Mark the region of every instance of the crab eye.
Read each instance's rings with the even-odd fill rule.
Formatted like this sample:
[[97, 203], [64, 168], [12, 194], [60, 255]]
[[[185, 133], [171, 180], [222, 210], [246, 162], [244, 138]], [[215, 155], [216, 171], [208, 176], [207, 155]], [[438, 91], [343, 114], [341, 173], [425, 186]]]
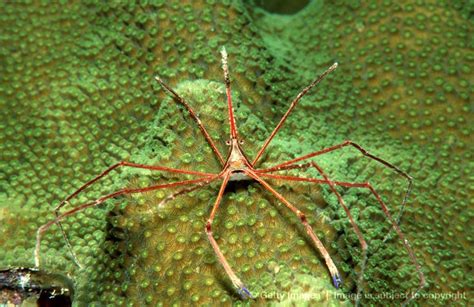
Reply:
[[231, 141], [229, 140], [227, 140], [226, 143], [226, 145], [230, 146], [231, 145]]
[[244, 140], [239, 140], [239, 144], [242, 145], [244, 144]]

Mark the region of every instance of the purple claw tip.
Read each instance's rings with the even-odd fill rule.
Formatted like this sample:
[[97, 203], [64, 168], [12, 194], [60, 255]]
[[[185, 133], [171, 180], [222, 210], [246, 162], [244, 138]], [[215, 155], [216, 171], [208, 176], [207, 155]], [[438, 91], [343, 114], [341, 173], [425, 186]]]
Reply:
[[342, 284], [342, 280], [339, 274], [337, 274], [333, 276], [333, 283], [336, 289], [340, 289], [339, 288]]
[[250, 292], [246, 287], [240, 287], [238, 291], [241, 297], [244, 299], [250, 298], [254, 299], [254, 298]]

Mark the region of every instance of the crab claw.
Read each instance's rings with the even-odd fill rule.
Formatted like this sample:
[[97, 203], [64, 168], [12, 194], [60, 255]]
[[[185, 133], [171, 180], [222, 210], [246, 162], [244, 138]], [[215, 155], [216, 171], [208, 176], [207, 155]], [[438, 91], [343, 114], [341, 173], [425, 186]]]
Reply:
[[333, 280], [333, 285], [334, 285], [336, 289], [340, 289], [339, 288], [342, 284], [342, 280], [339, 274], [340, 273], [336, 273], [336, 274], [332, 276]]
[[254, 298], [250, 292], [246, 287], [242, 285], [243, 286], [238, 287], [238, 292], [242, 299], [247, 299], [249, 298], [254, 299]]

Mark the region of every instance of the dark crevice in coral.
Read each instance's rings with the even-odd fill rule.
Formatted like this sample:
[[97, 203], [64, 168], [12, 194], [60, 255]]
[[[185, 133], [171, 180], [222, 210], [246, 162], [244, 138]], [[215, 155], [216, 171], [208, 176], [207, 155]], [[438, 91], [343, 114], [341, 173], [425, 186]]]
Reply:
[[275, 14], [288, 15], [292, 15], [297, 13], [304, 9], [310, 2], [309, 0], [275, 0], [271, 1], [261, 0], [247, 0], [248, 4], [261, 8], [267, 12]]

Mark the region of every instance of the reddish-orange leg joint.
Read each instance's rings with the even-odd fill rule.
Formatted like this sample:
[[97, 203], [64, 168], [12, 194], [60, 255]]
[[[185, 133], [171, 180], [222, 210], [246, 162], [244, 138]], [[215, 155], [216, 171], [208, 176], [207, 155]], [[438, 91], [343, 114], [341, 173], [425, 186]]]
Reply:
[[[265, 189], [272, 194], [298, 217], [305, 228], [308, 235], [325, 260], [335, 287], [339, 287], [341, 283], [340, 275], [329, 254], [307, 221], [306, 215], [273, 188], [263, 177], [290, 181], [304, 181], [328, 185], [347, 215], [362, 247], [364, 258], [361, 267], [360, 281], [362, 281], [366, 258], [367, 243], [335, 186], [340, 186], [352, 188], [368, 188], [380, 204], [385, 215], [402, 241], [420, 277], [420, 285], [417, 290], [421, 289], [425, 283], [424, 276], [409, 243], [405, 238], [398, 225], [391, 216], [387, 208], [373, 187], [368, 183], [356, 183], [332, 181], [318, 165], [312, 161], [308, 163], [300, 164], [296, 163], [349, 145], [354, 147], [365, 155], [394, 170], [409, 180], [409, 187], [404, 202], [408, 196], [412, 180], [410, 176], [393, 165], [384, 160], [372, 155], [355, 143], [348, 141], [274, 166], [266, 169], [259, 169], [255, 166], [273, 138], [282, 126], [291, 112], [306, 93], [318, 84], [332, 71], [337, 67], [336, 63], [331, 66], [308, 86], [301, 91], [291, 103], [289, 108], [263, 145], [251, 163], [245, 155], [236, 125], [231, 96], [231, 90], [226, 49], [222, 48], [221, 52], [228, 109], [230, 138], [226, 143], [229, 147], [229, 151], [225, 160], [215, 145], [206, 129], [190, 105], [177, 93], [157, 76], [156, 79], [166, 91], [173, 95], [176, 101], [182, 104], [196, 123], [207, 142], [222, 165], [222, 169], [215, 173], [207, 173], [125, 162], [121, 162], [113, 165], [68, 196], [55, 210], [56, 218], [38, 228], [34, 257], [36, 266], [40, 266], [40, 247], [42, 234], [55, 223], [59, 225], [69, 247], [72, 253], [72, 248], [61, 226], [61, 221], [65, 218], [85, 209], [96, 206], [111, 198], [128, 194], [145, 192], [173, 187], [185, 186], [166, 197], [157, 205], [162, 206], [177, 197], [208, 185], [213, 181], [221, 179], [222, 183], [215, 202], [205, 227], [206, 234], [220, 264], [238, 292], [244, 299], [253, 297], [250, 292], [234, 271], [221, 250], [213, 235], [212, 225], [224, 196], [226, 187], [230, 181], [245, 180], [255, 180]], [[99, 198], [95, 201], [77, 206], [63, 213], [58, 213], [61, 208], [85, 189], [120, 166], [139, 168], [150, 170], [192, 175], [201, 178], [155, 185], [148, 187], [136, 189], [122, 189]], [[286, 169], [304, 169], [308, 167], [314, 167], [324, 179], [278, 175], [271, 173]], [[78, 258], [73, 254], [76, 263]]]
[[206, 140], [214, 152], [222, 166], [224, 164], [224, 160], [222, 156], [218, 150], [209, 134], [203, 125], [201, 121], [197, 115], [187, 102], [186, 102], [184, 98], [182, 97], [162, 80], [160, 77], [156, 76], [155, 78], [160, 84], [164, 88], [173, 95], [175, 99], [185, 107], [192, 118], [194, 119]]
[[[425, 285], [426, 281], [424, 275], [418, 262], [415, 254], [409, 242], [403, 234], [399, 226], [391, 215], [387, 207], [380, 196], [369, 182], [359, 183], [336, 181], [331, 181], [323, 171], [314, 161], [308, 163], [297, 165], [296, 164], [279, 167], [270, 171], [266, 170], [259, 171], [261, 176], [266, 177], [283, 180], [309, 182], [321, 184], [328, 184], [333, 192], [336, 194], [339, 201], [350, 218], [351, 223], [360, 241], [362, 235], [359, 229], [355, 224], [346, 207], [341, 201], [342, 199], [334, 186], [340, 186], [350, 188], [366, 188], [370, 190], [380, 205], [384, 214], [392, 225], [392, 227], [396, 232], [408, 253], [411, 261], [415, 267], [419, 277], [419, 284], [417, 289], [404, 301], [403, 305], [407, 305]], [[299, 177], [295, 176], [279, 175], [270, 174], [270, 172], [293, 169], [306, 169], [313, 166], [324, 178], [324, 180], [312, 178]], [[363, 258], [361, 267], [361, 271], [359, 275], [359, 283], [362, 282], [367, 258], [367, 250], [368, 246], [366, 244], [365, 249], [363, 245]], [[360, 287], [358, 289], [358, 294], [360, 294]], [[359, 299], [360, 295], [355, 296]]]
[[323, 73], [319, 76], [308, 86], [303, 89], [296, 97], [292, 102], [289, 108], [283, 116], [280, 121], [265, 142], [261, 148], [258, 152], [252, 163], [254, 167], [271, 141], [282, 126], [292, 111], [303, 96], [311, 89], [321, 82], [328, 74], [336, 69], [339, 64], [335, 63]]
[[[362, 254], [361, 271], [359, 275], [358, 282], [361, 286], [363, 280], [363, 276], [367, 259], [367, 252], [368, 246], [358, 226], [352, 216], [342, 197], [335, 187], [335, 183], [331, 181], [321, 167], [315, 163], [311, 161], [311, 166], [315, 168], [318, 172], [324, 179], [323, 183], [328, 184], [331, 190], [336, 196], [339, 203], [342, 207], [348, 217], [351, 224], [357, 236], [362, 249]], [[264, 173], [261, 173], [261, 175], [277, 179], [281, 179], [292, 180], [286, 176], [272, 175]], [[359, 286], [357, 289], [356, 299], [358, 299], [360, 296], [361, 287]], [[359, 302], [356, 300], [356, 304]]]
[[314, 232], [312, 228], [307, 221], [305, 214], [298, 209], [287, 200], [279, 193], [275, 190], [255, 172], [249, 170], [245, 172], [251, 177], [260, 183], [263, 187], [269, 191], [298, 217], [304, 226], [308, 235], [309, 235], [315, 245], [318, 249], [325, 260], [327, 267], [331, 274], [334, 286], [337, 288], [339, 288], [342, 282], [341, 277], [332, 259], [320, 240]]
[[240, 279], [239, 279], [230, 266], [222, 252], [213, 236], [212, 229], [212, 224], [220, 204], [226, 187], [231, 176], [231, 172], [227, 171], [223, 176], [223, 181], [216, 200], [212, 210], [210, 216], [207, 221], [205, 228], [206, 233], [209, 240], [219, 261], [223, 267], [226, 273], [229, 277], [232, 283], [237, 289], [242, 298], [253, 298], [250, 292]]
[[131, 189], [122, 189], [99, 198], [93, 202], [88, 203], [78, 206], [63, 213], [59, 215], [53, 220], [45, 224], [38, 228], [37, 233], [35, 253], [35, 266], [39, 268], [40, 262], [40, 252], [41, 238], [44, 232], [53, 225], [56, 224], [68, 216], [91, 207], [96, 206], [111, 198], [123, 195], [137, 193], [141, 193], [161, 189], [190, 184], [195, 184], [200, 182], [212, 180], [217, 178], [217, 176], [210, 178], [209, 177], [190, 180], [187, 180], [152, 186], [143, 188]]
[[[69, 201], [75, 197], [85, 189], [99, 180], [111, 172], [111, 171], [120, 167], [127, 167], [150, 170], [153, 171], [160, 171], [172, 173], [187, 174], [191, 175], [204, 176], [214, 176], [214, 174], [191, 171], [171, 168], [159, 166], [152, 166], [134, 163], [132, 163], [125, 161], [121, 161], [109, 167], [104, 171], [100, 174], [91, 180], [87, 182], [78, 189], [63, 200], [54, 210], [56, 218], [58, 218], [60, 209], [64, 206], [69, 203]], [[68, 237], [62, 226], [62, 224], [59, 219], [56, 223], [59, 227], [63, 237], [75, 263], [81, 268], [83, 268], [73, 250], [72, 246]]]
[[[312, 166], [312, 163], [297, 164], [298, 162], [302, 162], [311, 158], [325, 154], [337, 150], [341, 149], [348, 146], [355, 148], [365, 156], [391, 169], [406, 179], [407, 179], [408, 183], [402, 202], [399, 212], [395, 219], [397, 224], [399, 224], [402, 215], [412, 189], [413, 183], [413, 178], [408, 174], [396, 166], [389, 162], [383, 159], [372, 154], [358, 144], [349, 140], [347, 140], [342, 143], [311, 153], [305, 155], [285, 162], [269, 168], [261, 170], [261, 172], [272, 172], [282, 170], [286, 170], [299, 168], [302, 169], [307, 168]], [[382, 241], [385, 242], [391, 233], [389, 232]]]

